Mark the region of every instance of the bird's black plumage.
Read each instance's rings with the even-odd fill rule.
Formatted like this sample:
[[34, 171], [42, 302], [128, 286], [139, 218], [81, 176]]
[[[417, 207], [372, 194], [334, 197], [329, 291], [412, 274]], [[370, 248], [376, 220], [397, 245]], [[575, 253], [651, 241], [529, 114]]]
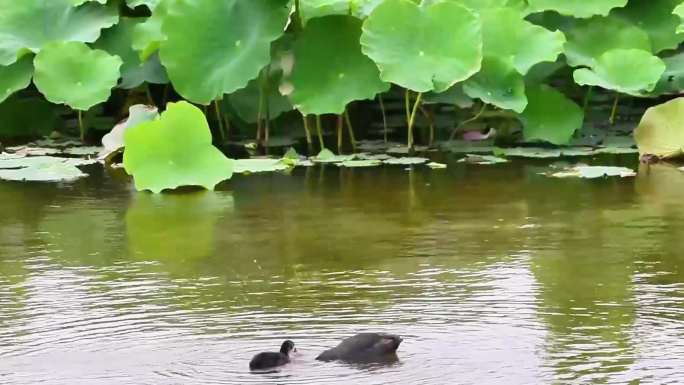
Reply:
[[289, 355], [291, 351], [296, 351], [294, 344], [291, 340], [285, 340], [281, 346], [280, 352], [263, 352], [258, 354], [253, 357], [249, 364], [251, 370], [267, 369], [283, 365], [289, 363], [290, 359]]
[[344, 340], [334, 348], [325, 351], [319, 355], [316, 359], [322, 361], [328, 361], [339, 360], [349, 362], [368, 362], [385, 361], [396, 357], [395, 353], [403, 339], [396, 335], [380, 333], [361, 333]]

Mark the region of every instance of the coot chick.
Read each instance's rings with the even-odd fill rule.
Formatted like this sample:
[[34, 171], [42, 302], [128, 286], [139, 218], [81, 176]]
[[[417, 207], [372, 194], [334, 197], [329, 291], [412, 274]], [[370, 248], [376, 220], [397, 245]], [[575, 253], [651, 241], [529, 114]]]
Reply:
[[325, 351], [318, 356], [315, 360], [328, 361], [339, 360], [354, 363], [362, 363], [391, 361], [393, 357], [396, 361], [395, 353], [403, 339], [396, 335], [381, 333], [361, 333], [343, 340], [340, 344], [333, 348]]
[[290, 361], [289, 355], [291, 351], [296, 351], [294, 343], [289, 340], [287, 340], [281, 345], [280, 352], [263, 352], [258, 354], [253, 357], [249, 364], [251, 370], [267, 369], [283, 365], [289, 363]]

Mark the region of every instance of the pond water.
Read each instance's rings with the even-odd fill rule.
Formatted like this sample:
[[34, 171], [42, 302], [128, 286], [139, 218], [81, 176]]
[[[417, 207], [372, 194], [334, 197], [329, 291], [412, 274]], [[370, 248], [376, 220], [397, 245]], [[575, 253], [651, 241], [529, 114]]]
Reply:
[[[93, 177], [67, 185], [0, 183], [0, 384], [19, 384], [377, 384], [649, 384], [684, 383], [684, 173], [665, 164], [642, 168], [635, 179], [559, 180], [537, 175], [544, 163], [516, 162], [498, 166], [458, 166], [443, 170], [386, 168], [353, 170], [331, 167], [294, 170], [292, 175], [237, 176], [217, 191], [157, 196], [133, 192], [127, 182], [95, 170]], [[389, 331], [404, 336], [396, 364], [363, 366], [315, 362], [314, 357], [343, 338], [360, 331]], [[277, 349], [285, 338], [294, 340], [300, 352], [293, 363], [274, 373], [250, 374], [247, 361], [257, 352]]]

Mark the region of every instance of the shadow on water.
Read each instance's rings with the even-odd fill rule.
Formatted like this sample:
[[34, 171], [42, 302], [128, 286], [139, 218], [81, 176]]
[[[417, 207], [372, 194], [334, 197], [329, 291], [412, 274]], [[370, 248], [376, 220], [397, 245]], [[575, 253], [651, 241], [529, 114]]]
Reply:
[[[446, 170], [384, 168], [359, 170], [322, 167], [294, 170], [293, 175], [240, 176], [221, 186], [224, 191], [161, 195], [139, 193], [101, 173], [74, 185], [59, 186], [0, 184], [0, 340], [0, 377], [4, 383], [92, 384], [167, 383], [235, 384], [264, 383], [452, 384], [609, 383], [660, 383], [684, 381], [684, 334], [682, 238], [684, 207], [680, 199], [684, 178], [676, 168], [660, 165], [641, 170], [637, 179], [551, 180], [537, 174], [543, 164], [516, 162], [505, 166], [482, 167], [455, 165]], [[388, 365], [364, 366], [316, 362], [315, 355], [360, 331], [384, 331], [403, 335], [398, 361]], [[274, 373], [249, 373], [247, 362], [255, 352], [274, 350], [285, 337], [295, 341], [301, 354]]]

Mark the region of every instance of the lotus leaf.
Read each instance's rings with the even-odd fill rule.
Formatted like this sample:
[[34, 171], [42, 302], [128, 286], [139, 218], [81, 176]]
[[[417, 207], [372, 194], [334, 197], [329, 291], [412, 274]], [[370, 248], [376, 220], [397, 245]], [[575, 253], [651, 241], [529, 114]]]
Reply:
[[599, 86], [603, 88], [638, 96], [642, 93], [653, 90], [666, 68], [665, 63], [659, 58], [644, 50], [632, 49], [613, 49], [600, 56], [592, 70], [584, 68], [576, 70], [574, 74], [574, 81], [581, 85]]
[[531, 86], [527, 88], [528, 106], [520, 116], [523, 126], [523, 134], [526, 140], [542, 140], [559, 145], [569, 143], [575, 131], [583, 126], [584, 114], [581, 108], [558, 91], [546, 85]]
[[244, 174], [268, 172], [283, 171], [291, 168], [287, 164], [280, 159], [239, 159], [234, 161], [234, 172], [237, 173]]
[[124, 147], [124, 139], [126, 131], [130, 128], [138, 125], [142, 123], [156, 119], [158, 116], [158, 108], [144, 105], [134, 105], [129, 108], [129, 114], [128, 118], [118, 124], [107, 134], [103, 136], [102, 143], [104, 147], [104, 151], [100, 155], [100, 157], [104, 158]]
[[77, 160], [74, 161], [70, 159], [48, 156], [38, 156], [36, 157], [27, 157], [12, 159], [0, 158], [0, 179], [15, 181], [61, 182], [62, 181], [72, 181], [87, 176], [87, 175], [74, 166], [83, 164]]
[[121, 18], [119, 22], [115, 27], [105, 30], [99, 40], [95, 43], [94, 47], [101, 49], [113, 55], [118, 56], [124, 61], [120, 69], [122, 79], [119, 87], [126, 89], [132, 89], [146, 82], [156, 84], [163, 84], [168, 83], [168, 78], [165, 70], [162, 66], [157, 55], [153, 55], [143, 62], [141, 60], [138, 54], [132, 47], [133, 30], [141, 23], [139, 20], [131, 18]]
[[359, 168], [374, 167], [382, 165], [382, 161], [373, 159], [365, 159], [361, 160], [350, 160], [344, 161], [340, 163], [336, 163], [337, 166], [351, 168]]
[[2, 121], [0, 125], [0, 137], [4, 138], [19, 137], [34, 137], [48, 134], [56, 128], [58, 121], [58, 116], [54, 105], [41, 98], [19, 98], [15, 96], [6, 100], [0, 104], [0, 117], [2, 117]]
[[680, 23], [676, 30], [677, 33], [684, 33], [684, 3], [680, 3], [673, 11], [673, 15], [674, 14], [680, 18]]
[[58, 42], [46, 45], [38, 54], [34, 61], [35, 70], [34, 81], [37, 87], [50, 102], [57, 103], [64, 103], [75, 109], [85, 110], [108, 99], [112, 88], [116, 86], [122, 61], [119, 57], [110, 55], [103, 51], [90, 49], [86, 44], [78, 42]]
[[526, 74], [533, 65], [542, 62], [554, 62], [563, 51], [563, 45], [566, 41], [563, 33], [559, 31], [552, 32], [542, 27], [526, 21], [521, 13], [511, 8], [494, 8], [481, 11], [484, 56], [494, 56], [509, 60], [519, 73]]
[[429, 161], [429, 159], [421, 157], [402, 157], [400, 158], [394, 158], [388, 159], [383, 161], [383, 163], [391, 165], [412, 165], [423, 164]]
[[299, 14], [303, 23], [308, 23], [309, 20], [316, 18], [332, 15], [345, 15], [349, 14], [352, 5], [350, 0], [299, 0]]
[[355, 155], [336, 155], [331, 151], [325, 148], [319, 152], [319, 154], [311, 159], [313, 162], [320, 163], [337, 163], [355, 159]]
[[428, 167], [432, 169], [445, 169], [447, 168], [447, 164], [440, 163], [436, 162], [431, 162], [427, 164]]
[[[257, 123], [259, 116], [259, 104], [261, 93], [259, 84], [261, 79], [257, 78], [250, 81], [245, 88], [238, 90], [230, 95], [224, 101], [229, 104], [232, 108], [242, 120], [248, 123]], [[278, 86], [282, 76], [282, 71], [271, 71], [266, 80], [265, 93], [265, 97], [268, 108], [268, 112], [270, 119], [274, 119], [283, 113], [293, 109], [290, 99], [279, 93]], [[264, 110], [262, 113], [262, 118], [266, 118]], [[271, 139], [268, 143], [271, 144]]]
[[125, 135], [124, 167], [128, 173], [134, 176], [136, 188], [140, 190], [148, 190], [158, 193], [165, 189], [172, 189], [182, 186], [201, 186], [211, 190], [220, 182], [232, 177], [234, 162], [226, 157], [212, 145], [211, 133], [204, 115], [200, 109], [186, 102], [168, 103], [167, 109], [158, 119], [140, 124], [129, 129]]
[[507, 61], [494, 56], [484, 58], [481, 71], [466, 81], [463, 85], [463, 89], [467, 95], [473, 98], [478, 98], [487, 103], [492, 104], [500, 108], [513, 110], [519, 113], [526, 109], [527, 103], [527, 98], [525, 94], [525, 87], [523, 76], [519, 73]]
[[212, 101], [246, 86], [249, 81], [257, 76], [261, 68], [270, 62], [270, 44], [281, 36], [289, 17], [289, 0], [252, 0], [248, 1], [234, 0], [183, 0], [169, 3], [168, 13], [164, 19], [162, 29], [167, 39], [161, 42], [160, 57], [176, 90], [185, 98], [196, 103], [208, 104]]
[[168, 4], [173, 0], [160, 0], [159, 4], [154, 9], [151, 16], [143, 22], [135, 26], [131, 35], [132, 40], [131, 45], [133, 49], [139, 52], [140, 60], [145, 61], [154, 53], [158, 51], [161, 43], [166, 38], [162, 30], [162, 23], [168, 11]]
[[680, 18], [673, 14], [673, 10], [681, 3], [681, 0], [630, 0], [628, 4], [625, 8], [615, 10], [614, 14], [629, 20], [648, 33], [651, 39], [653, 52], [656, 53], [669, 49], [675, 49], [684, 39], [684, 33], [679, 33], [677, 29], [681, 22]]
[[633, 169], [622, 167], [600, 166], [575, 166], [562, 171], [552, 173], [548, 175], [557, 178], [563, 178], [572, 177], [592, 179], [598, 178], [619, 176], [623, 178], [637, 176]]
[[143, 5], [147, 6], [150, 10], [154, 10], [157, 6], [162, 0], [126, 0], [126, 2], [127, 6], [131, 8], [135, 8], [141, 5]]
[[558, 158], [562, 156], [562, 153], [560, 149], [541, 148], [535, 147], [517, 147], [513, 148], [498, 148], [493, 151], [496, 155], [512, 157], [534, 158], [539, 159], [554, 158]]
[[462, 108], [469, 108], [473, 106], [474, 102], [468, 95], [466, 95], [461, 84], [457, 84], [444, 91], [439, 93], [431, 92], [423, 95], [423, 104], [452, 104]]
[[495, 156], [487, 155], [467, 154], [465, 158], [460, 159], [458, 162], [463, 163], [483, 165], [491, 165], [495, 164], [508, 163], [509, 161], [508, 159], [502, 158]]
[[362, 99], [372, 99], [376, 94], [389, 89], [389, 84], [382, 82], [379, 77], [379, 71], [373, 62], [361, 52], [359, 41], [361, 34], [361, 21], [355, 17], [334, 15], [315, 19], [310, 21], [295, 44], [295, 65], [290, 79], [294, 87], [291, 98], [296, 107], [305, 115], [312, 114], [319, 115], [329, 113], [342, 114], [349, 102]]
[[361, 38], [362, 51], [378, 65], [383, 80], [419, 92], [444, 91], [457, 82], [465, 80], [480, 70], [482, 55], [482, 34], [480, 21], [474, 13], [461, 5], [449, 2], [440, 2], [427, 6], [421, 7], [409, 0], [386, 0], [376, 7], [365, 21]]
[[7, 66], [0, 66], [0, 104], [15, 92], [24, 89], [30, 84], [33, 73], [33, 56], [24, 56], [23, 58], [16, 62]]
[[550, 10], [555, 11], [563, 15], [571, 16], [579, 18], [586, 18], [595, 15], [607, 15], [613, 8], [624, 7], [628, 2], [628, 0], [543, 0], [528, 0], [529, 7], [531, 12], [538, 12]]
[[572, 66], [595, 66], [598, 58], [606, 52], [613, 49], [639, 49], [651, 52], [651, 41], [649, 36], [645, 31], [626, 20], [615, 16], [608, 17], [594, 17], [580, 21], [566, 33], [568, 41], [565, 45], [565, 52], [568, 63]]
[[663, 62], [666, 64], [666, 69], [655, 88], [649, 95], [675, 94], [680, 93], [680, 90], [684, 89], [684, 53], [680, 53], [672, 56], [663, 58]]
[[73, 6], [73, 0], [0, 0], [0, 42], [0, 65], [8, 65], [13, 63], [27, 52], [38, 52], [48, 43], [58, 41], [94, 42], [99, 37], [101, 29], [110, 27], [117, 22], [118, 16], [115, 8], [92, 3], [85, 4], [78, 7]]
[[639, 153], [643, 155], [654, 155], [664, 159], [678, 157], [684, 155], [684, 98], [680, 97], [654, 107], [649, 108], [644, 115], [640, 123], [634, 132], [634, 136], [639, 149]]

